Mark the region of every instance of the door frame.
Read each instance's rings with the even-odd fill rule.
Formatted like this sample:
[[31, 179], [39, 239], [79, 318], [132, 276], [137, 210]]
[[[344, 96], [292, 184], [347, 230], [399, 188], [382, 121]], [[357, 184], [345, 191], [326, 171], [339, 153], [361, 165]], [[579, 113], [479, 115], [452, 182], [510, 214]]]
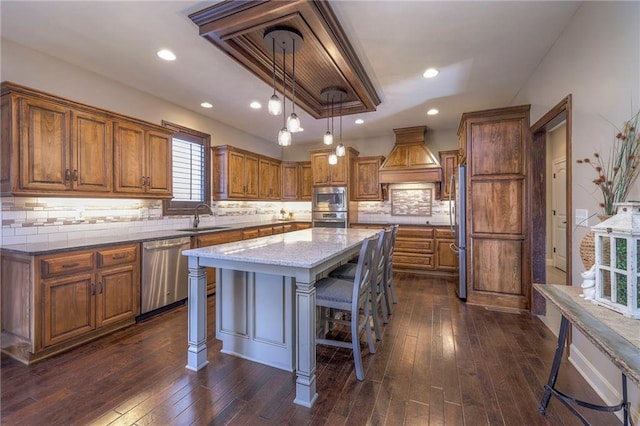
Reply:
[[[571, 285], [572, 279], [572, 235], [571, 231], [573, 220], [572, 197], [572, 160], [571, 151], [572, 129], [572, 95], [569, 94], [531, 126], [532, 141], [531, 156], [531, 170], [530, 191], [532, 212], [531, 217], [531, 229], [545, 230], [542, 232], [531, 232], [532, 283], [546, 283], [546, 179], [546, 133], [562, 121], [566, 121], [566, 143], [567, 177], [566, 182], [567, 200], [566, 204], [567, 220], [566, 238], [567, 242], [567, 265], [565, 285]], [[536, 292], [530, 292], [532, 313], [539, 315], [546, 315], [546, 300]]]

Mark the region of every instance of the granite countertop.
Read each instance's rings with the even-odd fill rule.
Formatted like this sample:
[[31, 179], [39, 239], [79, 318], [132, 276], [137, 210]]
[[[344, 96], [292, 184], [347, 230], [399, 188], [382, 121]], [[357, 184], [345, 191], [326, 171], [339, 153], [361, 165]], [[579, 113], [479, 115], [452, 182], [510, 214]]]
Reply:
[[[175, 229], [162, 231], [141, 232], [100, 237], [93, 237], [85, 239], [68, 240], [60, 241], [31, 243], [8, 245], [0, 247], [2, 251], [28, 255], [37, 255], [50, 254], [72, 250], [85, 249], [123, 243], [145, 242], [150, 241], [184, 237], [190, 237], [196, 235], [203, 235], [212, 233], [270, 225], [277, 225], [285, 223], [308, 223], [311, 221], [297, 220], [288, 221], [275, 220], [271, 221], [264, 221], [244, 222], [216, 225], [221, 228], [198, 232], [188, 231], [179, 231]], [[201, 228], [206, 228], [210, 225], [205, 225]]]
[[395, 224], [399, 224], [401, 226], [431, 227], [436, 227], [444, 226], [449, 227], [450, 225], [449, 221], [434, 220], [432, 221], [428, 220], [423, 223], [402, 223], [385, 221], [381, 221], [353, 222], [352, 225], [376, 225], [387, 226]]
[[310, 228], [294, 232], [262, 237], [250, 240], [234, 242], [183, 251], [183, 255], [259, 264], [306, 268], [312, 268], [321, 264], [330, 258], [348, 251], [361, 243], [365, 239], [376, 234], [377, 230], [345, 228]]
[[544, 284], [534, 284], [534, 288], [560, 310], [562, 314], [576, 327], [619, 368], [631, 380], [637, 385], [640, 385], [640, 324], [640, 320], [634, 320], [605, 307], [594, 304], [578, 295], [583, 292], [580, 287]]

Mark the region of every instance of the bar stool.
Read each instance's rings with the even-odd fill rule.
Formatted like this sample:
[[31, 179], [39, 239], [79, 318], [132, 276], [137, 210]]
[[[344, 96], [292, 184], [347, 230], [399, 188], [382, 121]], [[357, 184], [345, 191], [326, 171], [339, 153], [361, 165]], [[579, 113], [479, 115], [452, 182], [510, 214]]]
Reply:
[[[381, 340], [381, 328], [379, 322], [378, 309], [381, 310], [383, 323], [386, 324], [389, 322], [388, 317], [387, 302], [382, 299], [387, 297], [384, 281], [385, 267], [386, 262], [385, 255], [385, 248], [391, 236], [391, 229], [378, 232], [379, 238], [374, 251], [374, 269], [372, 287], [372, 315], [374, 323], [374, 329], [376, 334], [377, 340]], [[350, 263], [346, 263], [333, 270], [329, 275], [331, 277], [348, 280], [355, 280], [356, 264]]]
[[[323, 336], [316, 339], [316, 343], [345, 348], [352, 348], [354, 357], [356, 378], [362, 382], [364, 375], [360, 344], [360, 333], [364, 329], [366, 333], [370, 353], [375, 353], [375, 349], [370, 322], [371, 322], [371, 294], [373, 274], [373, 253], [380, 235], [376, 235], [365, 240], [362, 245], [356, 271], [355, 279], [351, 281], [330, 277], [324, 278], [316, 282], [316, 306], [320, 308], [320, 319], [325, 323], [336, 323], [350, 326], [351, 332], [351, 341], [347, 342], [326, 338], [326, 327], [323, 326]], [[336, 316], [334, 311], [341, 311], [348, 314]]]
[[386, 298], [387, 310], [390, 315], [393, 311], [393, 305], [398, 303], [393, 277], [393, 253], [399, 225], [395, 224], [390, 226], [391, 232], [391, 236], [388, 241], [387, 247], [385, 249], [385, 260], [386, 260], [384, 268], [384, 285]]

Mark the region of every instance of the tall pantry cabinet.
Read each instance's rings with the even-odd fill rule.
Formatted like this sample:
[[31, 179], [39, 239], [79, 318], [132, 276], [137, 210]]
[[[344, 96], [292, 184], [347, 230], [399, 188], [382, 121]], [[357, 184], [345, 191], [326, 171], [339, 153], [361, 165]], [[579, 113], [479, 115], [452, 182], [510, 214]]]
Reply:
[[531, 141], [529, 119], [530, 105], [525, 105], [463, 114], [458, 131], [462, 160], [467, 166], [467, 210], [466, 214], [467, 232], [466, 237], [467, 259], [467, 303], [518, 309], [529, 309], [531, 287], [530, 260], [529, 197], [528, 154]]

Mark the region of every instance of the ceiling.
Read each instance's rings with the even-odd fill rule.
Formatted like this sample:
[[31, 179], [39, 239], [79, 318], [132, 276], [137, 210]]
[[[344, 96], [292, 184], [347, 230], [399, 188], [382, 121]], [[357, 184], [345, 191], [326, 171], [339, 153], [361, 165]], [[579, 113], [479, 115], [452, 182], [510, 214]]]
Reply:
[[[381, 101], [376, 110], [345, 116], [343, 120], [343, 140], [392, 135], [392, 129], [424, 125], [433, 130], [455, 130], [463, 112], [506, 106], [510, 104], [578, 9], [580, 2], [532, 1], [465, 2], [453, 1], [330, 1], [332, 8]], [[275, 144], [283, 119], [267, 114], [266, 105], [273, 89], [232, 58], [200, 36], [198, 28], [188, 16], [218, 2], [168, 1], [42, 1], [1, 1], [1, 37], [61, 59], [227, 124]], [[326, 129], [326, 120], [313, 118], [303, 110], [297, 110], [305, 130], [293, 135], [293, 143], [318, 142]], [[171, 49], [178, 58], [173, 62], [162, 61], [155, 54], [161, 48]], [[431, 66], [441, 71], [434, 79], [424, 79], [421, 74]], [[251, 110], [248, 105], [255, 99], [263, 104], [261, 110]], [[205, 100], [214, 105], [210, 110], [199, 106]], [[425, 115], [431, 107], [441, 112], [433, 116]], [[355, 118], [363, 118], [364, 124], [354, 124]]]

